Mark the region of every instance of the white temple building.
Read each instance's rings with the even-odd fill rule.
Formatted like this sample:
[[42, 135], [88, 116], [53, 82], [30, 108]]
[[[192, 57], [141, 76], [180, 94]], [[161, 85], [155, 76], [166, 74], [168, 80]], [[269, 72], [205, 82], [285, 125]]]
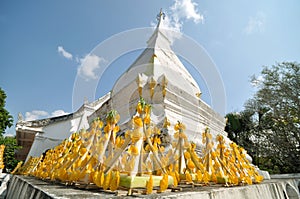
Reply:
[[221, 134], [227, 136], [224, 130], [225, 124], [225, 118], [216, 112], [201, 99], [201, 91], [198, 84], [180, 60], [172, 50], [171, 43], [164, 32], [166, 31], [161, 27], [162, 13], [160, 13], [157, 27], [147, 42], [147, 47], [127, 70], [115, 83], [111, 91], [94, 102], [90, 103], [85, 103], [74, 113], [67, 115], [39, 120], [31, 121], [24, 121], [20, 118], [16, 125], [17, 140], [19, 144], [27, 144], [22, 153], [29, 153], [27, 157], [34, 156], [39, 156], [48, 149], [54, 147], [63, 140], [69, 137], [71, 133], [76, 132], [83, 128], [88, 129], [91, 121], [97, 117], [104, 119], [107, 112], [113, 109], [117, 110], [122, 117], [119, 123], [122, 132], [131, 127], [129, 124], [132, 117], [135, 113], [135, 107], [141, 95], [152, 107], [152, 113], [151, 118], [153, 122], [159, 126], [162, 125], [166, 117], [170, 121], [171, 125], [168, 130], [171, 135], [173, 132], [173, 126], [179, 121], [183, 122], [186, 126], [186, 133], [188, 137], [199, 145], [201, 142], [201, 134], [207, 126], [213, 135]]

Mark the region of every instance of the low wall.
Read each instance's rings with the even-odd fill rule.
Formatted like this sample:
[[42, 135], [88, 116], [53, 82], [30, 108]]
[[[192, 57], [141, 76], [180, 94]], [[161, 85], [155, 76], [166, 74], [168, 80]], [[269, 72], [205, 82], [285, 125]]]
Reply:
[[4, 199], [6, 197], [7, 193], [7, 187], [10, 181], [11, 175], [6, 173], [0, 173], [0, 185], [1, 183], [0, 190], [0, 199]]
[[[54, 197], [52, 197], [43, 191], [43, 187], [42, 187], [41, 183], [31, 183], [24, 178], [20, 176], [14, 175], [10, 182], [8, 186], [8, 189], [6, 197], [8, 199], [15, 199], [19, 198], [26, 199], [33, 199], [37, 198], [42, 199], [50, 199]], [[45, 183], [46, 185], [49, 183]]]
[[[204, 186], [178, 192], [167, 192], [160, 194], [154, 194], [146, 196], [144, 195], [137, 195], [133, 198], [139, 198], [139, 196], [143, 198], [176, 198], [199, 199], [197, 198], [206, 199], [224, 199], [228, 198], [233, 199], [256, 199], [266, 198], [271, 199], [299, 199], [299, 192], [296, 179], [272, 179], [263, 181], [263, 183], [254, 185], [230, 187], [224, 187], [220, 185]], [[9, 183], [7, 198], [10, 199], [20, 198], [25, 199], [31, 199], [40, 198], [44, 199], [53, 198], [68, 198], [72, 199], [87, 198], [110, 198], [119, 197], [122, 195], [116, 196], [115, 193], [108, 193], [102, 192], [98, 189], [87, 191], [70, 186], [66, 186], [61, 184], [56, 184], [46, 181], [42, 181], [32, 177], [15, 175], [11, 180], [10, 185]], [[126, 192], [123, 191], [123, 196], [126, 196]]]

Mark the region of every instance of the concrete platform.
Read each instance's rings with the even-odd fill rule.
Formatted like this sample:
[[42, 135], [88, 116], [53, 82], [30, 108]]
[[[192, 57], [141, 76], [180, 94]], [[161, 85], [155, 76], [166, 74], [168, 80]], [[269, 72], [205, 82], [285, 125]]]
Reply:
[[169, 190], [166, 192], [161, 194], [143, 195], [139, 193], [134, 193], [134, 196], [126, 196], [127, 191], [109, 192], [105, 192], [98, 189], [84, 190], [86, 189], [80, 189], [74, 186], [69, 186], [40, 180], [33, 177], [25, 176], [19, 176], [15, 175], [12, 178], [8, 187], [8, 191], [7, 198], [10, 199], [20, 198], [25, 199], [32, 199], [39, 198], [43, 199], [58, 198], [70, 199], [93, 198], [167, 198], [186, 198], [191, 199], [195, 198], [208, 199], [223, 199], [227, 198], [234, 199], [239, 199], [243, 198], [248, 199], [262, 198], [271, 199], [283, 199], [287, 198], [292, 199], [300, 199], [299, 194], [298, 185], [296, 179], [277, 179], [265, 180], [263, 183], [259, 184], [244, 186], [228, 187], [224, 187], [220, 185], [202, 186], [191, 188], [184, 188], [183, 191], [173, 192]]

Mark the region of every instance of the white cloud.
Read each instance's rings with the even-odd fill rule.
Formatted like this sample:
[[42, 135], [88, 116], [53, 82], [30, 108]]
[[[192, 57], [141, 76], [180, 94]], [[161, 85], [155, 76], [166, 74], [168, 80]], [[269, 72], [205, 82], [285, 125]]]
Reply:
[[87, 80], [87, 81], [91, 79], [97, 79], [98, 77], [98, 75], [96, 73], [99, 68], [100, 68], [100, 64], [101, 62], [105, 62], [105, 59], [97, 56], [98, 55], [90, 54], [89, 54], [84, 57], [85, 58], [79, 59], [80, 66], [79, 64], [78, 71], [77, 71], [79, 75]]
[[161, 27], [172, 30], [173, 31], [177, 32], [181, 32], [182, 26], [182, 22], [178, 20], [176, 20], [174, 19], [172, 14], [168, 15], [165, 15], [164, 21], [163, 19], [161, 22]]
[[41, 110], [34, 110], [30, 112], [26, 112], [25, 115], [25, 121], [31, 121], [45, 118], [50, 117], [55, 117], [68, 114], [68, 113], [62, 110], [57, 110], [53, 111], [50, 115], [48, 112]]
[[36, 120], [38, 119], [47, 117], [49, 115], [48, 112], [40, 110], [34, 110], [30, 112], [26, 112], [25, 115], [25, 121], [29, 121]]
[[265, 29], [266, 19], [266, 17], [264, 13], [262, 12], [257, 12], [255, 16], [249, 17], [249, 19], [247, 25], [244, 29], [244, 32], [249, 35], [251, 34], [258, 33], [263, 33]]
[[55, 110], [57, 111], [53, 111], [51, 114], [51, 117], [55, 117], [65, 115], [70, 113], [68, 113], [62, 110]]
[[[204, 22], [204, 18], [202, 14], [200, 14], [197, 8], [198, 4], [196, 3], [191, 0], [175, 0], [173, 4], [167, 9], [166, 14], [164, 18], [161, 22], [161, 27], [172, 31], [166, 31], [165, 34], [167, 34], [168, 39], [170, 39], [171, 43], [176, 39], [181, 37], [182, 28], [184, 21], [189, 20], [193, 20], [194, 23]], [[155, 27], [157, 23], [151, 23], [152, 26]]]
[[260, 75], [257, 77], [254, 75], [252, 76], [250, 81], [252, 86], [255, 87], [259, 87], [262, 83], [264, 81], [264, 77], [261, 75]]
[[197, 9], [198, 4], [194, 2], [191, 0], [175, 0], [174, 4], [170, 7], [171, 10], [175, 21], [179, 21], [182, 19], [191, 19], [196, 23], [203, 22], [204, 18], [203, 15], [200, 14]]
[[64, 57], [68, 59], [72, 60], [73, 56], [73, 55], [65, 50], [62, 46], [58, 46], [57, 50], [59, 54], [60, 54]]
[[[161, 22], [161, 27], [164, 28], [160, 30], [167, 36], [167, 37], [172, 44], [174, 41], [175, 40], [181, 38], [182, 34], [181, 30], [182, 26], [182, 22], [178, 21], [174, 21], [174, 19], [173, 18], [168, 16], [169, 15], [165, 15], [164, 21], [163, 19]], [[150, 24], [154, 27], [158, 24], [152, 23]]]

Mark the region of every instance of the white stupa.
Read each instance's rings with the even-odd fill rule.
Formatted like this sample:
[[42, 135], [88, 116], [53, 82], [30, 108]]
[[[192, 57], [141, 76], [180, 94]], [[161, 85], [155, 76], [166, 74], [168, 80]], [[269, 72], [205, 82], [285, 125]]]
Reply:
[[167, 37], [168, 30], [161, 27], [164, 14], [161, 11], [158, 17], [158, 24], [151, 37], [147, 42], [147, 47], [128, 69], [116, 82], [111, 92], [111, 98], [93, 114], [89, 117], [89, 121], [98, 116], [104, 116], [107, 111], [111, 109], [115, 109], [120, 113], [121, 117], [120, 125], [123, 130], [130, 127], [128, 123], [135, 113], [136, 105], [141, 95], [144, 99], [153, 106], [151, 118], [156, 125], [162, 125], [165, 118], [169, 120], [171, 124], [169, 131], [172, 135], [174, 125], [179, 121], [184, 123], [187, 127], [186, 132], [190, 139], [193, 139], [196, 143], [201, 141], [201, 134], [206, 127], [209, 127], [213, 135], [222, 134], [226, 136], [224, 129], [225, 125], [225, 119], [206, 104], [201, 98], [201, 91], [197, 83], [176, 55], [171, 48], [171, 43]]
[[167, 37], [166, 30], [161, 27], [164, 14], [161, 11], [158, 17], [158, 24], [147, 43], [147, 47], [128, 69], [117, 81], [110, 92], [92, 103], [86, 103], [77, 111], [68, 115], [40, 120], [32, 121], [24, 121], [21, 119], [17, 122], [16, 127], [17, 139], [20, 144], [26, 144], [24, 154], [28, 153], [27, 159], [30, 156], [38, 156], [61, 141], [66, 138], [72, 133], [82, 128], [88, 128], [90, 123], [94, 118], [99, 117], [104, 120], [106, 115], [110, 110], [114, 109], [118, 111], [121, 117], [119, 124], [122, 132], [131, 127], [129, 123], [136, 110], [136, 106], [141, 96], [152, 105], [152, 114], [151, 118], [156, 125], [161, 126], [166, 118], [172, 123], [167, 133], [173, 134], [173, 127], [178, 121], [183, 122], [186, 126], [186, 133], [189, 139], [199, 144], [201, 143], [201, 135], [205, 128], [209, 127], [212, 134], [215, 136], [219, 134], [226, 136], [224, 129], [225, 125], [225, 119], [208, 105], [201, 99], [201, 91], [197, 83], [176, 55], [171, 48], [171, 43]]

